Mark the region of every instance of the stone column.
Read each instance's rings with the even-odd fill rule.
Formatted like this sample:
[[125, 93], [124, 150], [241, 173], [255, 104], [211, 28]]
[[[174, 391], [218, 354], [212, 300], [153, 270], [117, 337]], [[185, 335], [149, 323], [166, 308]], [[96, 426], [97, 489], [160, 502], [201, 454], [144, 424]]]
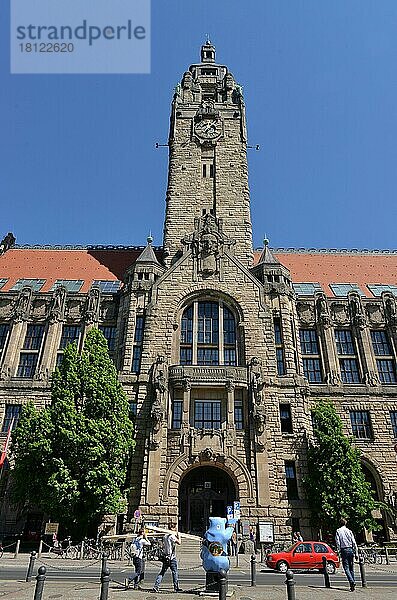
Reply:
[[4, 356], [3, 365], [3, 372], [7, 371], [7, 376], [13, 377], [16, 375], [16, 371], [19, 361], [19, 356], [23, 343], [26, 332], [27, 322], [22, 321], [12, 323], [11, 330], [6, 351]]
[[228, 380], [226, 384], [227, 396], [227, 427], [234, 428], [234, 396], [235, 384], [232, 380]]

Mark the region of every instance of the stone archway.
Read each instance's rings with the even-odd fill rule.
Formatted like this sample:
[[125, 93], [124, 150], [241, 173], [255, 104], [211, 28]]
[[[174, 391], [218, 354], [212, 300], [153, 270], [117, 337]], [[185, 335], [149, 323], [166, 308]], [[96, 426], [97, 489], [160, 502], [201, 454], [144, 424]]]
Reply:
[[174, 461], [167, 471], [164, 482], [163, 500], [168, 503], [174, 498], [178, 496], [178, 492], [181, 480], [190, 470], [200, 466], [212, 466], [219, 467], [220, 470], [225, 470], [232, 480], [235, 486], [236, 493], [240, 500], [242, 505], [255, 504], [254, 493], [254, 485], [250, 474], [246, 466], [238, 459], [232, 456], [220, 457], [212, 461], [201, 461], [197, 458], [193, 463], [186, 453], [184, 453]]
[[[373, 492], [374, 498], [377, 501], [384, 501], [384, 491], [380, 475], [374, 467], [369, 461], [364, 459], [361, 463], [362, 470], [366, 480], [370, 485]], [[376, 520], [380, 528], [378, 531], [372, 533], [369, 537], [369, 541], [374, 541], [382, 544], [384, 541], [388, 540], [389, 536], [388, 537], [387, 520], [385, 515], [382, 511], [378, 510], [373, 512], [373, 516]]]
[[180, 530], [202, 536], [206, 529], [211, 516], [226, 517], [226, 509], [227, 505], [232, 505], [233, 501], [237, 499], [236, 489], [233, 481], [229, 474], [223, 469], [212, 465], [198, 466], [188, 471], [186, 475], [181, 479], [178, 497], [179, 516]]

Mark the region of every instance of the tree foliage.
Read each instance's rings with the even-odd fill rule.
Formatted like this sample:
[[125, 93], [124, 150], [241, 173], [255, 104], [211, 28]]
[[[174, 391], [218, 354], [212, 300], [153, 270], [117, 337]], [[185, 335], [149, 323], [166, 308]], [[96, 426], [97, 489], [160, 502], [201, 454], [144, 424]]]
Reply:
[[308, 474], [305, 480], [305, 486], [314, 525], [319, 526], [323, 531], [332, 532], [337, 528], [342, 517], [346, 518], [350, 527], [356, 531], [360, 531], [364, 528], [371, 530], [377, 529], [377, 524], [371, 513], [375, 509], [381, 506], [374, 498], [370, 483], [366, 481], [360, 462], [360, 451], [353, 446], [351, 439], [343, 434], [341, 418], [337, 415], [334, 405], [329, 401], [319, 401], [312, 410], [314, 426], [314, 443], [309, 446], [308, 455]]
[[51, 405], [38, 411], [31, 402], [24, 407], [13, 437], [12, 449], [15, 462], [13, 473], [13, 490], [14, 500], [26, 506], [37, 506], [54, 521], [59, 521], [69, 534], [82, 536], [92, 533], [103, 515], [123, 512], [125, 505], [125, 486], [130, 455], [133, 448], [133, 426], [129, 416], [129, 404], [109, 355], [106, 340], [99, 330], [93, 328], [87, 335], [83, 351], [80, 355], [74, 343], [65, 348], [62, 364], [53, 373], [51, 387]]

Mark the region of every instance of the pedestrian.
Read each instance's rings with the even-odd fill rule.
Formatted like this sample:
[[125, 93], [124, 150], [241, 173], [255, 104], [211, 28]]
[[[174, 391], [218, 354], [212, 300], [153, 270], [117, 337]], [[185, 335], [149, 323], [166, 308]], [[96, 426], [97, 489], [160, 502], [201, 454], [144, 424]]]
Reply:
[[299, 531], [297, 531], [293, 533], [292, 542], [295, 543], [302, 541], [303, 541], [303, 537]]
[[356, 586], [354, 572], [354, 558], [358, 559], [358, 550], [356, 541], [353, 532], [346, 527], [347, 521], [343, 517], [340, 521], [341, 526], [337, 529], [335, 539], [338, 551], [341, 557], [343, 568], [350, 585], [350, 591], [353, 592]]
[[162, 567], [156, 578], [152, 592], [158, 592], [160, 584], [166, 571], [170, 568], [172, 575], [174, 590], [174, 592], [180, 592], [183, 590], [179, 587], [178, 576], [178, 567], [176, 555], [176, 544], [181, 545], [181, 537], [174, 522], [169, 522], [168, 525], [170, 532], [165, 535], [163, 539], [163, 544]]
[[238, 545], [238, 540], [236, 531], [234, 530], [230, 541], [231, 549], [231, 554], [232, 556], [236, 556], [237, 555]]
[[146, 535], [144, 528], [141, 528], [138, 532], [137, 536], [132, 544], [133, 559], [133, 563], [135, 571], [128, 579], [126, 587], [128, 588], [133, 582], [134, 588], [136, 590], [141, 589], [139, 584], [144, 578], [144, 550], [145, 546], [150, 546], [151, 544]]

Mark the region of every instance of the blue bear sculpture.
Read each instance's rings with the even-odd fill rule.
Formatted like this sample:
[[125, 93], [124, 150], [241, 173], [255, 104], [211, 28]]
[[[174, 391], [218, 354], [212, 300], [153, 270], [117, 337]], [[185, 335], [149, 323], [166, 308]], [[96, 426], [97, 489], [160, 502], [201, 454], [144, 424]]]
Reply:
[[228, 572], [230, 565], [227, 550], [227, 544], [231, 537], [234, 530], [235, 519], [227, 521], [225, 518], [217, 517], [209, 517], [210, 524], [205, 534], [201, 554], [202, 564], [206, 572], [214, 572], [218, 573], [222, 569]]

